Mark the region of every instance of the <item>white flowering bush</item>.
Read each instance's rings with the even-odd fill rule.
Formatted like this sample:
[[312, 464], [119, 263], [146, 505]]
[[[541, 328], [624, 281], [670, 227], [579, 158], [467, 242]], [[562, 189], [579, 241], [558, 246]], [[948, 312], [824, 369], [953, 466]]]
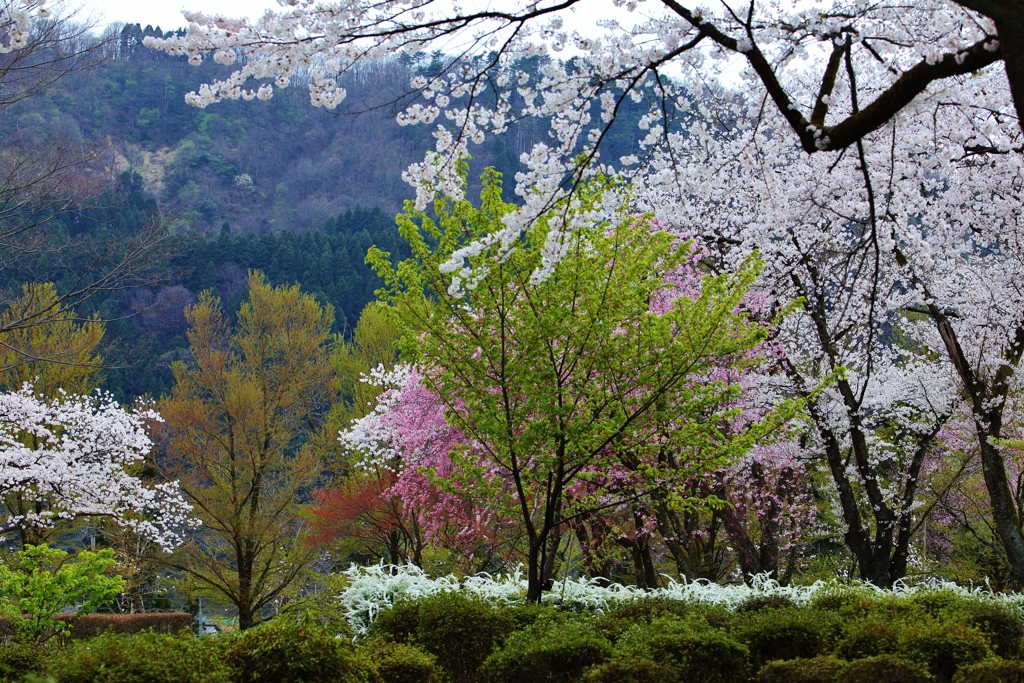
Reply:
[[[897, 583], [893, 589], [884, 590], [867, 583], [844, 584], [820, 581], [804, 586], [784, 586], [765, 575], [758, 575], [748, 584], [721, 585], [702, 580], [678, 582], [670, 578], [666, 587], [651, 591], [620, 584], [601, 585], [598, 581], [584, 577], [564, 579], [543, 595], [543, 603], [575, 611], [603, 612], [621, 603], [644, 598], [659, 598], [711, 605], [734, 609], [748, 599], [761, 596], [784, 596], [798, 606], [808, 605], [818, 594], [835, 591], [860, 591], [880, 597], [886, 594], [909, 598], [921, 590], [943, 590], [961, 596], [1004, 603], [1024, 610], [1024, 594], [995, 593], [982, 586], [966, 587], [949, 582], [928, 581], [917, 584]], [[520, 604], [526, 601], [527, 581], [520, 568], [513, 573], [494, 576], [485, 573], [464, 578], [448, 575], [432, 578], [422, 569], [413, 565], [382, 564], [366, 566], [353, 565], [341, 574], [347, 579], [348, 585], [337, 597], [348, 622], [357, 636], [365, 635], [376, 616], [400, 600], [417, 599], [444, 592], [460, 591], [468, 596], [500, 605]]]

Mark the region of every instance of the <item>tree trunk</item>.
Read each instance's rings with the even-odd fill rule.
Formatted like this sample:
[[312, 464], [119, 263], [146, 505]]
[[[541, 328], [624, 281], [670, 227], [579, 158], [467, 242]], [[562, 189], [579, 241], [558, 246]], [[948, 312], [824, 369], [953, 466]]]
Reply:
[[530, 540], [527, 562], [527, 577], [528, 581], [527, 598], [527, 603], [540, 603], [542, 598], [543, 586], [541, 579], [541, 559], [542, 551], [546, 538], [542, 537]]
[[995, 21], [1002, 55], [1011, 93], [1017, 112], [1019, 125], [1024, 126], [1024, 0], [997, 0], [992, 4], [1000, 9], [990, 15]]
[[601, 538], [607, 535], [607, 530], [602, 523], [600, 517], [595, 516], [591, 522], [593, 529], [593, 533], [587, 529], [587, 519], [582, 519], [572, 524], [572, 526], [582, 550], [583, 561], [588, 575], [592, 578], [601, 578], [610, 582], [610, 564], [608, 559], [601, 550]]
[[979, 440], [984, 478], [989, 494], [994, 525], [1006, 553], [1013, 588], [1020, 589], [1024, 584], [1024, 537], [1022, 533], [1017, 509], [1010, 486], [1002, 455], [999, 450], [990, 440], [998, 437], [1001, 425], [998, 421], [994, 424], [990, 420], [975, 420]]
[[634, 526], [636, 537], [635, 541], [636, 549], [633, 554], [636, 569], [637, 583], [638, 587], [648, 590], [658, 589], [658, 574], [655, 569], [651, 549], [650, 537], [644, 531], [644, 519], [640, 509], [633, 507]]
[[929, 310], [949, 356], [971, 402], [986, 487], [989, 496], [995, 530], [1005, 551], [1011, 580], [1015, 588], [1024, 587], [1024, 536], [1002, 455], [992, 440], [1000, 437], [1005, 403], [1011, 378], [1024, 350], [1024, 327], [1018, 328], [1013, 342], [1005, 353], [1004, 362], [991, 381], [984, 381], [975, 374], [974, 367], [965, 354], [954, 329], [945, 313], [934, 303], [929, 303]]
[[239, 631], [243, 631], [249, 629], [254, 625], [254, 615], [249, 605], [239, 603], [238, 608]]

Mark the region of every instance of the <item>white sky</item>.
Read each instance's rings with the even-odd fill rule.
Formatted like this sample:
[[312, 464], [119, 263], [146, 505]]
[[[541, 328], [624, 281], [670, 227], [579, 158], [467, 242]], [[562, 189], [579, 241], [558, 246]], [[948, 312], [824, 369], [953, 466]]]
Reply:
[[182, 9], [197, 10], [212, 14], [220, 14], [232, 17], [246, 16], [255, 19], [262, 15], [266, 9], [279, 9], [280, 7], [275, 0], [150, 0], [146, 1], [132, 0], [79, 0], [82, 15], [95, 15], [99, 20], [100, 27], [110, 22], [139, 23], [144, 27], [148, 24], [160, 27], [165, 30], [184, 27], [187, 23], [181, 13]]
[[[268, 9], [282, 9], [276, 0], [67, 0], [72, 7], [79, 6], [81, 17], [94, 16], [99, 29], [111, 22], [138, 23], [144, 27], [148, 24], [168, 30], [184, 27], [187, 23], [181, 13], [182, 9], [197, 10], [210, 14], [219, 14], [230, 17], [246, 17], [257, 19]], [[594, 0], [580, 5], [580, 11], [573, 10], [561, 13], [567, 30], [575, 30], [587, 35], [596, 36], [604, 33], [604, 29], [597, 27], [595, 22], [601, 19], [618, 18], [627, 26], [642, 18], [646, 7], [642, 3], [636, 14], [631, 14], [622, 8], [616, 8], [611, 0]], [[735, 80], [743, 61], [735, 58], [719, 77], [725, 81]], [[507, 3], [514, 6], [520, 3], [516, 0], [476, 0], [482, 4], [497, 6]], [[440, 0], [435, 7], [448, 3], [454, 4], [455, 0]], [[471, 1], [467, 4], [473, 5], [478, 3]]]
[[[268, 9], [278, 10], [282, 7], [274, 0], [150, 0], [146, 1], [132, 0], [72, 0], [72, 6], [81, 6], [83, 15], [97, 15], [100, 27], [111, 22], [138, 23], [145, 27], [148, 23], [166, 30], [184, 27], [187, 23], [181, 13], [182, 9], [196, 10], [211, 14], [220, 14], [231, 17], [245, 16], [255, 20]], [[586, 4], [587, 12], [573, 12], [564, 14], [568, 28], [576, 28], [587, 33], [600, 30], [592, 25], [595, 20], [617, 15], [628, 16], [624, 10], [614, 7], [611, 0], [599, 0], [598, 2]], [[503, 0], [488, 0], [488, 4], [501, 6]]]

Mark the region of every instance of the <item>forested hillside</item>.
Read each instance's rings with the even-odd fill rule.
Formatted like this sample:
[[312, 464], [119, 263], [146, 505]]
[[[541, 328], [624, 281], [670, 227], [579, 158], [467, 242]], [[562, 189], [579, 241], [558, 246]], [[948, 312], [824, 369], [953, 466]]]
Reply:
[[[93, 170], [110, 189], [50, 222], [51, 239], [79, 241], [78, 268], [66, 268], [68, 262], [42, 258], [4, 270], [0, 287], [14, 292], [23, 282], [56, 282], [77, 277], [95, 250], [80, 247], [113, 235], [129, 235], [156, 221], [168, 225], [164, 264], [154, 287], [110, 292], [89, 301], [78, 313], [107, 319], [105, 386], [121, 401], [143, 394], [162, 395], [171, 385], [170, 365], [186, 349], [184, 309], [204, 289], [213, 289], [233, 312], [239, 306], [248, 269], [262, 269], [273, 284], [297, 283], [335, 309], [335, 332], [347, 334], [380, 283], [364, 261], [368, 248], [375, 245], [401, 258], [406, 250], [395, 229], [394, 216], [413, 192], [401, 173], [431, 145], [430, 126], [399, 126], [394, 119], [411, 76], [439, 68], [429, 57], [397, 59], [363, 68], [345, 81], [351, 97], [333, 113], [310, 106], [304, 87], [279, 88], [267, 102], [224, 102], [202, 110], [186, 105], [184, 95], [225, 69], [209, 61], [199, 68], [141, 45], [145, 35], [165, 35], [157, 28], [129, 25], [118, 28], [99, 66], [73, 73], [42, 93], [6, 108], [0, 121], [0, 137], [38, 145], [64, 144], [98, 154]], [[520, 156], [546, 135], [546, 122], [530, 118], [473, 149], [475, 170], [493, 166], [506, 175], [514, 174]], [[624, 155], [634, 152], [639, 106], [629, 102], [611, 134], [607, 154]]]
[[[107, 62], [63, 80], [58, 86], [8, 109], [0, 123], [0, 134], [30, 136], [39, 140], [60, 137], [87, 144], [110, 145], [104, 163], [112, 174], [131, 169], [142, 176], [145, 191], [192, 230], [216, 233], [226, 219], [238, 234], [291, 230], [299, 232], [323, 226], [326, 220], [358, 205], [378, 207], [392, 216], [413, 193], [401, 173], [430, 147], [432, 126], [399, 126], [394, 119], [412, 75], [438, 68], [427, 56], [374, 63], [344, 80], [350, 96], [333, 112], [311, 106], [302, 84], [276, 91], [268, 102], [223, 102], [203, 110], [186, 105], [184, 95], [212, 77], [226, 75], [227, 68], [207, 61], [198, 69], [181, 59], [143, 47], [142, 37], [161, 34], [159, 29], [127, 25], [109, 46]], [[504, 173], [515, 172], [519, 156], [547, 136], [545, 122], [530, 119], [474, 148], [474, 169], [492, 165]], [[630, 101], [617, 126], [608, 153], [617, 156], [631, 153], [639, 107]]]
[[[170, 365], [187, 347], [184, 307], [195, 302], [200, 291], [210, 290], [223, 299], [229, 311], [236, 311], [246, 290], [247, 270], [260, 269], [273, 283], [301, 283], [304, 290], [334, 307], [334, 332], [349, 334], [364, 306], [372, 299], [380, 281], [364, 263], [366, 251], [374, 245], [404, 259], [409, 251], [398, 235], [392, 215], [378, 208], [370, 209], [357, 206], [330, 217], [314, 229], [300, 233], [289, 230], [239, 236], [226, 220], [214, 237], [191, 230], [166, 236], [161, 269], [153, 275], [154, 287], [112, 291], [89, 300], [77, 310], [83, 317], [95, 314], [107, 321], [105, 385], [120, 401], [144, 394], [163, 395], [171, 385]], [[74, 239], [58, 261], [51, 254], [23, 263], [22, 267], [4, 269], [0, 287], [14, 292], [23, 282], [55, 282], [60, 291], [71, 287], [68, 281], [87, 271], [97, 249], [89, 247], [100, 239], [129, 234], [150, 221], [161, 220], [157, 201], [145, 192], [139, 174], [124, 171], [114, 188], [79, 209], [52, 220], [51, 235]]]

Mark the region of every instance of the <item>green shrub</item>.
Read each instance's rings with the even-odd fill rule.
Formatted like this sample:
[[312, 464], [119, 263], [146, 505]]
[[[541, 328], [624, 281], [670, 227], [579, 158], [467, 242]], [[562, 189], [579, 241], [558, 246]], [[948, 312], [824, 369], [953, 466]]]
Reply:
[[934, 679], [922, 665], [893, 655], [881, 655], [876, 657], [865, 658], [848, 663], [840, 672], [836, 679], [837, 683], [877, 683], [890, 681], [901, 683], [933, 683]]
[[953, 678], [953, 683], [1024, 683], [1024, 663], [1014, 660], [993, 659], [961, 668]]
[[899, 642], [901, 631], [904, 626], [889, 619], [870, 616], [851, 621], [846, 627], [844, 632], [835, 649], [835, 654], [844, 659], [849, 660], [860, 659], [885, 654], [893, 654], [899, 652]]
[[419, 601], [409, 600], [401, 600], [376, 615], [368, 630], [369, 639], [388, 640], [405, 644], [412, 642], [418, 629], [419, 621]]
[[822, 656], [813, 658], [770, 662], [761, 668], [757, 680], [761, 683], [836, 683], [839, 674], [846, 665], [843, 661], [832, 656]]
[[773, 609], [767, 611], [748, 613], [737, 631], [739, 638], [749, 647], [751, 662], [755, 670], [770, 661], [804, 658], [812, 658], [825, 653], [832, 643], [838, 630], [836, 616], [825, 612], [803, 609]]
[[711, 629], [702, 619], [692, 617], [684, 620], [670, 614], [653, 620], [649, 625], [638, 625], [622, 636], [616, 648], [616, 654], [623, 658], [646, 659], [670, 667], [681, 681], [705, 681], [709, 683], [721, 683], [744, 680], [747, 669], [747, 648], [723, 631]]
[[508, 618], [510, 627], [509, 633], [523, 629], [531, 625], [541, 619], [553, 617], [559, 610], [549, 605], [539, 605], [535, 603], [521, 604], [507, 606], [502, 606], [500, 609], [503, 615]]
[[[91, 638], [102, 633], [112, 633], [133, 634], [151, 630], [162, 633], [175, 634], [184, 630], [191, 630], [193, 617], [190, 613], [170, 612], [148, 612], [131, 614], [107, 613], [96, 613], [79, 615], [62, 613], [52, 615], [52, 620], [64, 624], [60, 629], [62, 635], [75, 639]], [[17, 635], [18, 629], [15, 620], [21, 617], [0, 617], [0, 635]]]
[[792, 599], [785, 595], [779, 594], [770, 594], [766, 595], [755, 595], [747, 598], [738, 605], [735, 610], [737, 613], [756, 612], [773, 609], [778, 609], [795, 608], [796, 606]]
[[221, 662], [215, 644], [187, 635], [169, 635], [149, 632], [132, 635], [104, 634], [87, 640], [77, 641], [64, 650], [60, 650], [46, 663], [45, 672], [61, 683], [227, 683], [230, 674]]
[[608, 662], [588, 669], [581, 680], [582, 683], [674, 683], [679, 680], [674, 671], [670, 668], [645, 659], [623, 659]]
[[352, 644], [313, 622], [303, 624], [282, 618], [239, 633], [218, 637], [225, 662], [231, 670], [232, 678], [241, 683], [339, 683], [360, 683], [373, 680], [372, 666], [361, 657]]
[[416, 648], [408, 645], [378, 641], [371, 644], [367, 649], [369, 653], [368, 658], [377, 670], [381, 683], [439, 683], [441, 679], [441, 672], [437, 665], [435, 657]]
[[609, 641], [595, 632], [591, 620], [540, 619], [530, 626], [509, 636], [503, 646], [488, 657], [481, 668], [480, 680], [496, 683], [535, 683], [539, 681], [576, 681], [586, 668], [606, 662], [613, 649]]
[[1007, 659], [1015, 659], [1021, 655], [1021, 641], [1024, 636], [1024, 622], [1017, 607], [985, 600], [971, 602], [963, 608], [968, 624], [989, 635], [992, 647], [997, 656]]
[[48, 651], [37, 643], [12, 641], [6, 645], [0, 646], [0, 683], [21, 683], [26, 673], [41, 671]]
[[435, 656], [439, 667], [444, 671], [452, 683], [474, 683], [479, 667], [495, 648], [499, 646], [511, 632], [528, 626], [543, 616], [556, 613], [551, 608], [532, 605], [509, 607], [497, 607], [483, 600], [471, 598], [457, 592], [443, 592], [412, 601], [402, 601], [377, 616], [369, 631], [370, 638], [413, 645]]
[[968, 597], [954, 591], [942, 589], [919, 589], [910, 595], [907, 602], [933, 617], [940, 617], [960, 611], [966, 608], [972, 603], [976, 603], [976, 599]]
[[848, 617], [860, 616], [870, 612], [875, 602], [875, 595], [864, 590], [842, 586], [835, 586], [815, 593], [809, 606], [813, 610], [835, 613]]
[[713, 628], [728, 631], [735, 630], [740, 620], [749, 615], [738, 615], [722, 606], [718, 605], [699, 604], [689, 606], [685, 613], [688, 619], [698, 619], [706, 623]]
[[686, 603], [680, 601], [655, 598], [642, 598], [635, 600], [621, 602], [606, 613], [596, 617], [594, 625], [596, 630], [614, 642], [631, 628], [638, 625], [650, 624], [652, 620], [666, 614], [674, 614], [681, 616], [688, 612]]
[[908, 659], [924, 664], [940, 683], [949, 683], [959, 667], [978, 662], [992, 655], [987, 636], [975, 628], [948, 621], [929, 621], [908, 625], [901, 630], [900, 641], [900, 653]]

